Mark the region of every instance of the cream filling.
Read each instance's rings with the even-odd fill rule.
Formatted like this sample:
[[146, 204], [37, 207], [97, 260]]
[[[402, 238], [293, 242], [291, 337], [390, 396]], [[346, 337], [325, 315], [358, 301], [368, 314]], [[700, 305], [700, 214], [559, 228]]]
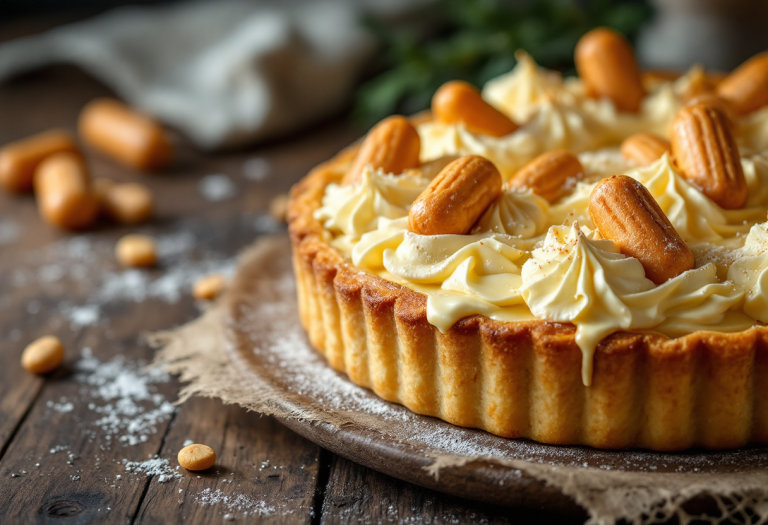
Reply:
[[[723, 210], [682, 177], [666, 155], [651, 165], [633, 168], [622, 157], [616, 145], [625, 137], [639, 131], [665, 132], [680, 105], [679, 98], [689, 79], [655, 85], [638, 115], [618, 114], [608, 100], [587, 100], [580, 83], [539, 68], [525, 56], [512, 73], [488, 83], [482, 95], [523, 124], [517, 132], [501, 138], [472, 134], [460, 125], [421, 124], [422, 159], [426, 161], [445, 155], [479, 154], [492, 160], [507, 179], [537, 154], [561, 147], [578, 153], [586, 174], [569, 195], [552, 204], [529, 192], [507, 190], [489, 207], [469, 235], [420, 236], [407, 231], [408, 207], [430, 182], [425, 178], [387, 174], [367, 169], [357, 184], [347, 186], [329, 185], [316, 216], [323, 223], [332, 245], [351, 257], [354, 265], [427, 295], [427, 320], [445, 333], [461, 318], [477, 314], [501, 321], [540, 319], [574, 323], [576, 340], [583, 353], [583, 380], [590, 384], [594, 350], [604, 337], [620, 330], [652, 330], [674, 338], [700, 330], [741, 331], [768, 319], [768, 224], [763, 223], [768, 202], [768, 112], [757, 112], [740, 122], [740, 143], [748, 144], [750, 154], [741, 159], [750, 195], [745, 209]], [[587, 211], [589, 196], [596, 182], [615, 173], [627, 174], [645, 185], [696, 256], [696, 268], [658, 286], [647, 279], [640, 261], [622, 255], [610, 241], [599, 239]]]
[[[682, 238], [691, 246], [703, 243], [712, 243], [738, 247], [752, 224], [765, 220], [768, 201], [768, 161], [758, 156], [741, 160], [750, 194], [746, 208], [735, 210], [724, 210], [711, 200], [679, 174], [666, 153], [661, 159], [649, 165], [620, 172], [636, 179], [647, 188]], [[591, 192], [599, 180], [592, 182], [579, 182], [573, 192], [549, 207], [548, 224], [569, 224], [575, 220], [588, 227], [595, 228], [587, 211]]]
[[407, 216], [409, 206], [427, 186], [430, 180], [419, 177], [394, 175], [372, 170], [369, 167], [363, 170], [359, 183], [343, 186], [333, 183], [328, 185], [320, 207], [314, 215], [333, 236], [331, 244], [347, 254], [363, 234], [377, 229], [381, 219], [392, 219]]
[[570, 227], [552, 226], [542, 246], [532, 252], [531, 257], [523, 266], [521, 292], [528, 307], [537, 318], [574, 323], [577, 328], [575, 339], [583, 354], [582, 376], [585, 386], [591, 383], [593, 355], [598, 344], [604, 337], [621, 330], [657, 330], [668, 334], [707, 329], [717, 326], [720, 331], [743, 330], [755, 324], [753, 319], [737, 312], [727, 313], [742, 302], [743, 294], [732, 283], [718, 283], [715, 266], [711, 264], [684, 273], [658, 286], [646, 278], [642, 264], [636, 259], [624, 256], [611, 241], [598, 240], [575, 224]]
[[562, 80], [559, 74], [539, 68], [526, 54], [518, 56], [519, 63], [510, 73], [489, 81], [483, 91], [484, 98], [522, 125], [515, 133], [502, 137], [493, 137], [472, 133], [461, 125], [427, 122], [418, 127], [422, 143], [422, 159], [427, 160], [446, 155], [481, 155], [492, 161], [507, 180], [520, 168], [539, 154], [556, 149], [565, 149], [578, 153], [592, 151], [616, 145], [631, 135], [643, 131], [666, 135], [673, 118], [681, 106], [678, 93], [684, 89], [688, 77], [683, 77], [675, 83], [662, 83], [655, 87], [644, 100], [637, 115], [618, 112], [609, 100], [594, 100], [585, 96], [581, 83], [576, 79]]
[[740, 120], [737, 132], [737, 140], [741, 154], [753, 155], [768, 152], [768, 106], [753, 112]]
[[521, 191], [505, 189], [499, 197], [489, 207], [481, 217], [471, 232], [475, 233], [488, 232], [501, 233], [522, 239], [530, 239], [545, 234], [548, 226], [549, 203], [544, 199], [528, 191]]
[[764, 323], [768, 323], [768, 223], [755, 224], [751, 229], [744, 245], [740, 251], [739, 256], [730, 266], [727, 276], [729, 281], [733, 282], [736, 287], [745, 291], [745, 300], [743, 309], [746, 314]]

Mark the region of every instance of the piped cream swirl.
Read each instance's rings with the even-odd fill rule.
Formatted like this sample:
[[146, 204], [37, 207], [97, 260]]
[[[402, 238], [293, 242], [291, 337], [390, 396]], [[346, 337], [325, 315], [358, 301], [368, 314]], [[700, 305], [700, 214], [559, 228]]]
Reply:
[[730, 267], [728, 271], [728, 280], [732, 281], [737, 287], [745, 292], [744, 312], [760, 322], [768, 323], [768, 223], [760, 223], [752, 227], [741, 251], [740, 256]]
[[529, 239], [541, 235], [546, 232], [547, 227], [548, 201], [528, 191], [519, 191], [507, 188], [486, 211], [473, 229], [472, 233], [492, 232], [505, 234], [524, 239]]
[[520, 266], [527, 254], [516, 246], [517, 240], [508, 235], [489, 232], [472, 235], [445, 235], [423, 236], [407, 231], [407, 219], [384, 221], [378, 230], [365, 234], [352, 251], [352, 260], [354, 264], [411, 287], [428, 295], [427, 315], [429, 322], [442, 331], [446, 331], [461, 318], [474, 314], [480, 314], [503, 320], [523, 320], [532, 318], [520, 294]]
[[329, 183], [322, 201], [322, 205], [315, 213], [315, 218], [322, 222], [325, 229], [337, 235], [331, 242], [338, 248], [349, 252], [362, 235], [377, 228], [381, 219], [394, 219], [407, 216], [410, 205], [426, 187], [430, 181], [420, 177], [394, 175], [366, 168], [358, 182], [344, 186]]
[[[532, 252], [532, 257], [523, 265], [521, 293], [532, 313], [536, 318], [573, 323], [577, 327], [576, 342], [583, 352], [582, 376], [586, 386], [591, 383], [593, 354], [599, 342], [609, 334], [622, 330], [642, 330], [655, 329], [667, 333], [707, 328], [726, 320], [726, 313], [742, 301], [742, 294], [730, 283], [718, 283], [716, 275], [716, 268], [712, 265], [689, 271], [658, 286], [646, 278], [642, 264], [636, 259], [622, 255], [611, 241], [596, 239], [575, 224], [570, 227], [556, 226], [551, 227], [542, 246]], [[744, 315], [734, 311], [724, 329], [746, 329], [754, 322]]]
[[[507, 189], [486, 211], [469, 235], [421, 236], [408, 231], [408, 208], [430, 181], [424, 178], [383, 173], [366, 169], [358, 183], [348, 186], [329, 185], [316, 218], [322, 222], [334, 247], [351, 256], [354, 265], [427, 295], [427, 318], [443, 332], [463, 317], [477, 314], [504, 321], [542, 319], [573, 323], [577, 329], [576, 341], [584, 354], [583, 379], [589, 384], [594, 349], [604, 337], [620, 330], [651, 330], [675, 337], [699, 330], [738, 331], [768, 319], [768, 225], [763, 223], [768, 202], [768, 111], [761, 110], [739, 120], [739, 142], [750, 197], [744, 210], [723, 210], [683, 177], [667, 155], [650, 165], [632, 168], [617, 150], [622, 139], [641, 130], [664, 134], [681, 104], [681, 98], [695, 71], [673, 83], [659, 82], [651, 88], [638, 114], [619, 113], [609, 100], [589, 100], [580, 82], [540, 68], [527, 56], [521, 56], [514, 71], [487, 84], [483, 97], [522, 125], [517, 131], [502, 138], [475, 134], [460, 126], [429, 122], [419, 126], [423, 162], [447, 155], [479, 154], [494, 162], [506, 180], [537, 155], [558, 148], [578, 153], [586, 174], [570, 194], [551, 204], [531, 193]], [[657, 286], [646, 278], [640, 261], [622, 255], [610, 241], [596, 238], [588, 211], [589, 196], [597, 181], [619, 172], [630, 176], [644, 184], [697, 257], [697, 268]]]

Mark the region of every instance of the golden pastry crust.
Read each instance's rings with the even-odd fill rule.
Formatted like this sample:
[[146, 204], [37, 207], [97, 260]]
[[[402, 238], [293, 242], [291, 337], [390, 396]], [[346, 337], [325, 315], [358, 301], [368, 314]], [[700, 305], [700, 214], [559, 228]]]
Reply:
[[595, 352], [592, 386], [583, 386], [581, 374], [582, 354], [574, 339], [574, 325], [549, 321], [499, 322], [477, 314], [460, 320], [444, 334], [427, 321], [426, 296], [357, 268], [328, 243], [329, 237], [313, 214], [320, 206], [327, 184], [340, 181], [355, 155], [354, 145], [316, 168], [293, 188], [288, 213], [301, 320], [313, 344], [336, 370], [346, 373], [351, 381], [417, 413], [436, 417], [460, 426], [480, 428], [503, 437], [523, 437], [550, 444], [587, 445], [599, 448], [642, 448], [667, 451], [699, 447], [718, 450], [768, 442], [768, 326], [733, 334], [700, 331], [674, 340], [658, 333], [615, 333], [602, 341]]

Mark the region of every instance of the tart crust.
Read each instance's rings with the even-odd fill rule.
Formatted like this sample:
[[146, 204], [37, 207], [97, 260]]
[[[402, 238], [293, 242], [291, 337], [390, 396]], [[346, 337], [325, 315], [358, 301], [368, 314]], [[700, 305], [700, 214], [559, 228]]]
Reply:
[[340, 180], [355, 155], [356, 145], [317, 167], [292, 189], [288, 215], [301, 321], [313, 346], [324, 355], [333, 368], [346, 374], [352, 382], [374, 391], [381, 398], [401, 404], [419, 414], [433, 416], [459, 426], [479, 428], [506, 438], [529, 438], [543, 443], [615, 449], [638, 448], [667, 451], [691, 448], [726, 449], [768, 442], [768, 326], [730, 334], [700, 331], [675, 339], [656, 333], [619, 332], [604, 339], [595, 351], [592, 386], [583, 386], [581, 375], [582, 354], [574, 339], [574, 325], [549, 321], [499, 322], [477, 314], [460, 320], [444, 334], [426, 320], [427, 296], [357, 268], [328, 242], [328, 234], [314, 217], [328, 184]]

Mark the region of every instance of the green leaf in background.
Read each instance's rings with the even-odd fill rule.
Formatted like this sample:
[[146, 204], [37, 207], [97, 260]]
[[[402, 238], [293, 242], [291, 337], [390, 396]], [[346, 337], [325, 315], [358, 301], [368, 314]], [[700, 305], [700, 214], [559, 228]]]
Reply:
[[645, 0], [533, 0], [513, 2], [501, 0], [437, 0], [423, 16], [435, 21], [436, 32], [426, 37], [417, 37], [413, 31], [389, 29], [381, 24], [369, 21], [368, 25], [380, 41], [382, 73], [361, 85], [357, 94], [354, 115], [357, 120], [369, 125], [394, 112], [409, 114], [428, 108], [433, 94], [442, 83], [454, 79], [466, 80], [479, 87], [492, 78], [510, 71], [516, 63], [514, 54], [518, 49], [526, 50], [540, 65], [569, 74], [574, 73], [573, 52], [577, 41], [584, 33], [598, 26], [612, 27], [633, 40], [642, 26], [651, 18], [652, 10]]

